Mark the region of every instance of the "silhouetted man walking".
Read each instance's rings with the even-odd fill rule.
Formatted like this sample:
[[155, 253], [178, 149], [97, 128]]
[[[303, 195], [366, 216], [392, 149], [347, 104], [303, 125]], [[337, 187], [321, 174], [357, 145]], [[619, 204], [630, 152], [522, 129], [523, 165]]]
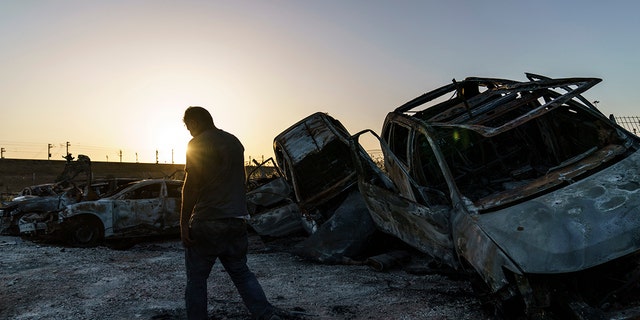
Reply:
[[182, 192], [181, 225], [181, 237], [185, 250], [185, 259], [187, 275], [185, 297], [188, 320], [208, 319], [207, 306], [207, 279], [216, 260], [219, 259], [235, 285], [245, 304], [254, 319], [280, 319], [267, 299], [260, 284], [247, 265], [248, 237], [246, 223], [248, 216], [245, 191], [244, 148], [239, 140], [235, 136], [216, 127], [209, 112], [201, 107], [188, 107], [184, 114], [183, 121], [193, 138], [188, 145], [185, 170], [186, 175]]

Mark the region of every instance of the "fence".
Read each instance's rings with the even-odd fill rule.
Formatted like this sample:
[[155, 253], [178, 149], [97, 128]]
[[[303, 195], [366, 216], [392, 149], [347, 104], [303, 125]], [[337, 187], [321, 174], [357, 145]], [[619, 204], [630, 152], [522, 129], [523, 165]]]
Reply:
[[618, 124], [623, 127], [627, 130], [637, 135], [640, 134], [640, 117], [638, 116], [615, 116], [611, 115], [610, 119], [614, 121]]

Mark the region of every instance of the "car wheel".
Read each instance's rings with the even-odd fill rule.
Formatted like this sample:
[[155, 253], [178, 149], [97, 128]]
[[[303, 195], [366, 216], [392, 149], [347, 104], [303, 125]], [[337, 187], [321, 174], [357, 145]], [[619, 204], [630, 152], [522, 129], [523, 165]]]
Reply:
[[104, 236], [104, 229], [100, 220], [92, 217], [78, 217], [80, 218], [73, 219], [68, 230], [69, 234], [69, 238], [71, 245], [79, 247], [91, 247], [95, 246], [103, 240]]

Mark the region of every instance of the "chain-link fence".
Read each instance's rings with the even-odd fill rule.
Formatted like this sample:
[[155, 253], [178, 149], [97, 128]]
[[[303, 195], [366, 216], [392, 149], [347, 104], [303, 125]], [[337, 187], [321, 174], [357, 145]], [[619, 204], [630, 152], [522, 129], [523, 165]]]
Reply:
[[638, 116], [617, 116], [611, 115], [610, 118], [612, 120], [629, 131], [637, 135], [640, 135], [640, 117]]

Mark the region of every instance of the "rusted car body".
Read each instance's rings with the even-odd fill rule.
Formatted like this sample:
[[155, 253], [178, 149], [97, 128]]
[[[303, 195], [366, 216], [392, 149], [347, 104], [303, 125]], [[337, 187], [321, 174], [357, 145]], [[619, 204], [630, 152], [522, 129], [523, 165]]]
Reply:
[[[300, 256], [324, 263], [338, 263], [355, 257], [362, 253], [376, 231], [375, 227], [357, 187], [357, 176], [350, 150], [350, 134], [340, 122], [326, 113], [316, 112], [297, 122], [274, 138], [274, 152], [278, 166], [293, 190], [295, 204], [282, 209], [295, 211], [295, 205], [302, 216], [302, 225], [310, 235], [296, 247], [295, 253]], [[364, 151], [360, 150], [360, 155], [367, 155]]]
[[[46, 183], [48, 184], [43, 184], [25, 187], [19, 194], [19, 197], [32, 197], [36, 196], [40, 197], [47, 196], [54, 196], [58, 194], [60, 190], [56, 190], [56, 183]], [[15, 198], [12, 200], [20, 200]]]
[[346, 190], [356, 186], [357, 178], [349, 150], [349, 140], [350, 134], [342, 124], [337, 120], [325, 113], [316, 112], [294, 124], [274, 138], [274, 152], [278, 166], [294, 190], [295, 198], [305, 218], [303, 222], [309, 233], [315, 233], [318, 227], [331, 216], [337, 202], [342, 202], [340, 196], [344, 196]]
[[182, 180], [150, 179], [133, 182], [116, 191], [113, 195], [94, 201], [86, 201], [68, 205], [62, 211], [52, 213], [48, 215], [36, 214], [24, 216], [20, 221], [19, 225], [21, 233], [26, 234], [40, 231], [49, 234], [56, 233], [67, 238], [75, 246], [93, 246], [106, 239], [124, 239], [160, 235], [179, 234], [179, 212], [181, 203]]
[[76, 203], [80, 200], [81, 191], [76, 188], [70, 188], [56, 195], [46, 196], [36, 196], [20, 197], [3, 205], [0, 209], [0, 234], [7, 235], [19, 235], [19, 221], [24, 215], [31, 214], [41, 214], [45, 215], [51, 212], [62, 210], [66, 205]]
[[109, 178], [107, 179], [96, 179], [88, 186], [84, 184], [74, 185], [64, 188], [62, 183], [51, 184], [51, 191], [54, 195], [47, 195], [43, 193], [39, 196], [34, 195], [22, 196], [14, 198], [14, 200], [4, 204], [0, 209], [0, 234], [11, 235], [20, 235], [19, 222], [22, 217], [26, 215], [45, 217], [62, 210], [68, 205], [83, 201], [94, 200], [108, 195], [117, 189], [128, 183], [139, 180], [134, 178]]
[[[496, 314], [509, 318], [525, 315], [530, 318], [622, 319], [623, 315], [639, 316], [640, 194], [640, 139], [609, 120], [580, 94], [602, 80], [594, 78], [551, 79], [527, 73], [529, 81], [483, 78], [470, 78], [449, 84], [417, 97], [388, 114], [379, 138], [384, 155], [384, 171], [377, 168], [371, 161], [358, 156], [354, 157], [359, 176], [359, 187], [377, 227], [457, 270], [472, 275], [480, 281], [483, 300], [493, 306]], [[357, 151], [359, 138], [365, 131], [352, 136], [352, 147]]]
[[78, 201], [87, 200], [90, 194], [92, 198], [96, 193], [91, 188], [91, 161], [89, 157], [85, 155], [79, 155], [77, 161], [71, 161], [72, 157], [65, 164], [63, 172], [55, 179], [55, 183], [51, 183], [27, 187], [24, 188], [19, 196], [14, 198], [0, 207], [0, 234], [13, 235], [18, 235], [19, 231], [18, 222], [25, 214], [45, 214], [63, 209], [66, 205], [78, 202]]
[[[248, 209], [250, 215], [249, 224], [256, 233], [263, 237], [281, 237], [297, 233], [303, 231], [302, 218], [298, 205], [294, 200], [294, 195], [291, 187], [271, 157], [262, 163], [258, 163], [252, 172], [247, 173], [247, 192], [246, 196]], [[256, 171], [271, 171], [272, 174], [266, 177], [256, 178], [251, 178]], [[267, 165], [271, 165], [272, 170], [263, 170]]]

